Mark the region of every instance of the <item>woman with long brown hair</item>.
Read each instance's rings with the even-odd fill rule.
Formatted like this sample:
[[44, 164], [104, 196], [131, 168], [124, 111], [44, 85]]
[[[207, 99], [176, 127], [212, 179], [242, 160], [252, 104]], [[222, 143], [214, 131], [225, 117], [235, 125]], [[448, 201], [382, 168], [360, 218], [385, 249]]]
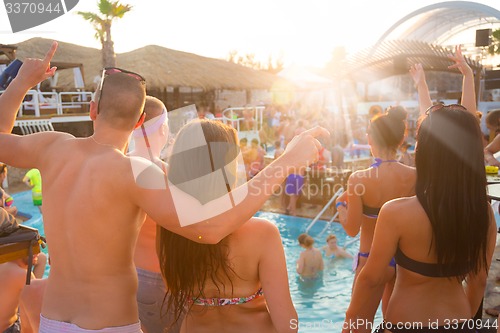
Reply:
[[[179, 317], [183, 312], [187, 312], [181, 328], [181, 332], [297, 332], [291, 328], [291, 323], [297, 322], [297, 315], [291, 300], [284, 251], [278, 229], [266, 219], [252, 218], [236, 231], [225, 238], [217, 244], [200, 244], [189, 240], [162, 228], [158, 232], [158, 252], [162, 273], [169, 288], [170, 298], [165, 305]], [[233, 128], [216, 121], [196, 120], [184, 126], [179, 133], [173, 147], [168, 170], [169, 181], [203, 203], [225, 196], [229, 196], [228, 202], [236, 199], [231, 197], [231, 189], [234, 185], [237, 172], [236, 160], [239, 153], [237, 135]], [[204, 143], [192, 144], [193, 138], [199, 135], [203, 133]], [[220, 186], [220, 179], [224, 180], [225, 186]]]
[[383, 270], [394, 257], [398, 268], [395, 287], [384, 315], [384, 323], [378, 332], [475, 332], [481, 328], [482, 322], [473, 320], [483, 297], [488, 271], [495, 246], [496, 226], [493, 213], [487, 201], [486, 178], [482, 151], [481, 132], [476, 117], [460, 105], [436, 105], [428, 109], [428, 114], [419, 127], [417, 135], [416, 162], [417, 177], [416, 196], [390, 201], [382, 207], [376, 227], [370, 255], [355, 284], [351, 302], [346, 314], [346, 323], [361, 323], [360, 327], [344, 325], [344, 332], [352, 331], [363, 332], [370, 331], [371, 316], [377, 304], [374, 291], [386, 282]]

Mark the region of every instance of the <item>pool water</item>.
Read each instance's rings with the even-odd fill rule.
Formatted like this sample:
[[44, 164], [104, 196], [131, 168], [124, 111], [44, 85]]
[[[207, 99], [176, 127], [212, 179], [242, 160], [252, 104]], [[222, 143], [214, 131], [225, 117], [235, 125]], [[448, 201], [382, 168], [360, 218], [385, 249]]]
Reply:
[[[285, 251], [291, 296], [299, 317], [299, 332], [340, 332], [344, 317], [350, 301], [352, 284], [354, 276], [352, 269], [353, 259], [324, 259], [325, 267], [323, 274], [317, 280], [302, 281], [296, 272], [296, 263], [302, 250], [297, 241], [297, 237], [306, 230], [312, 220], [303, 218], [264, 212], [259, 212], [256, 216], [272, 221], [279, 228]], [[337, 236], [339, 247], [348, 242], [346, 250], [355, 256], [359, 247], [359, 240], [353, 241], [352, 237], [347, 236], [340, 224], [317, 221], [308, 233], [315, 239], [315, 247], [320, 248], [326, 245], [326, 237], [332, 233]], [[379, 308], [374, 321], [375, 325], [382, 321], [382, 316]]]
[[[256, 216], [267, 219], [275, 224], [279, 229], [285, 251], [291, 296], [299, 317], [299, 332], [339, 332], [346, 311], [350, 301], [352, 283], [354, 275], [352, 268], [353, 259], [324, 259], [325, 267], [323, 274], [317, 279], [303, 281], [296, 272], [296, 263], [302, 250], [296, 238], [305, 231], [311, 220], [303, 218], [265, 212], [258, 212]], [[326, 244], [326, 237], [332, 233], [336, 235], [340, 246], [348, 242], [347, 251], [355, 255], [359, 246], [359, 241], [348, 237], [341, 226], [337, 223], [330, 223], [323, 221], [317, 221], [314, 226], [310, 229], [309, 233], [315, 240], [315, 247], [320, 248]], [[30, 191], [13, 194], [14, 202], [20, 212], [32, 216], [24, 224], [38, 229], [41, 235], [44, 235], [43, 219], [37, 207], [33, 205]], [[382, 317], [379, 309], [375, 318], [375, 324], [379, 323]], [[50, 267], [47, 265], [44, 277], [48, 276]], [[47, 248], [41, 250], [47, 254]]]
[[[24, 225], [38, 229], [40, 235], [45, 236], [43, 224], [43, 218], [37, 206], [33, 206], [31, 191], [24, 191], [26, 192], [21, 192], [11, 195], [14, 199], [14, 204], [22, 215], [31, 216], [28, 220], [23, 223]], [[47, 277], [50, 269], [48, 264], [45, 269], [44, 277]], [[48, 255], [48, 248], [42, 248], [42, 252]]]

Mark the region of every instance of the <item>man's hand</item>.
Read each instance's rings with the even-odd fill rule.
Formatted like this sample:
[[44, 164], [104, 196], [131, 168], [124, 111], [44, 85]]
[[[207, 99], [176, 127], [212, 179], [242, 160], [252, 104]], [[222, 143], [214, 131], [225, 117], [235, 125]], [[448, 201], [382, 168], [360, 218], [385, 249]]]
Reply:
[[25, 59], [15, 79], [17, 83], [28, 89], [47, 79], [55, 74], [57, 67], [50, 67], [50, 63], [58, 47], [58, 43], [54, 41], [45, 56], [44, 59], [28, 58]]

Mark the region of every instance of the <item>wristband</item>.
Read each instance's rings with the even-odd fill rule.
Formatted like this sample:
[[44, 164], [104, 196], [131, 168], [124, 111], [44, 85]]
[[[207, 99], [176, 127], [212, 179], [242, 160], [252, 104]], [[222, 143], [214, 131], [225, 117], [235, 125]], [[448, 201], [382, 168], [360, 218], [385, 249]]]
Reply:
[[337, 202], [335, 207], [336, 207], [337, 210], [339, 206], [343, 206], [343, 207], [347, 208], [347, 203], [344, 201], [339, 201], [341, 202]]

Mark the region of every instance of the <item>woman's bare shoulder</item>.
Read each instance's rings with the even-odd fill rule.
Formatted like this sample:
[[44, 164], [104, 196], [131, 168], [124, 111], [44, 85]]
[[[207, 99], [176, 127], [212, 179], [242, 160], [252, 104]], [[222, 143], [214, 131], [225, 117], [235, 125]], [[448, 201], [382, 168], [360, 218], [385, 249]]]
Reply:
[[395, 210], [399, 209], [408, 208], [417, 204], [419, 204], [416, 196], [412, 196], [408, 197], [402, 197], [390, 200], [383, 205], [383, 207], [387, 210]]
[[384, 218], [389, 218], [392, 216], [396, 217], [398, 220], [403, 219], [407, 219], [415, 216], [419, 214], [422, 208], [416, 196], [407, 197], [397, 198], [389, 201], [385, 203], [382, 207], [380, 212], [379, 217], [383, 215]]
[[247, 232], [251, 232], [252, 234], [256, 234], [260, 236], [263, 236], [270, 233], [272, 234], [279, 233], [277, 226], [273, 223], [265, 218], [253, 217], [240, 227], [237, 231], [246, 233]]

